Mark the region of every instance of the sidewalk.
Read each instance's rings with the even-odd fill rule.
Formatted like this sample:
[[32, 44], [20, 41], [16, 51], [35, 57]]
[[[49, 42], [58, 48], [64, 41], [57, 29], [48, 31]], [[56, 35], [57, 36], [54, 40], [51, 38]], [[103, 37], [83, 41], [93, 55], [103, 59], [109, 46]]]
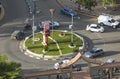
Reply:
[[[106, 9], [99, 4], [95, 7], [94, 7], [92, 11], [91, 12], [86, 9], [83, 8], [83, 9], [79, 11], [81, 15], [85, 15], [91, 17], [96, 17], [101, 14], [107, 15], [112, 17], [118, 20], [120, 20], [120, 8], [119, 10], [120, 5], [119, 7], [116, 8], [118, 9], [112, 10], [113, 9], [109, 7]], [[77, 4], [75, 4], [75, 0], [55, 0], [63, 7], [69, 7], [73, 9], [73, 10], [77, 10]]]

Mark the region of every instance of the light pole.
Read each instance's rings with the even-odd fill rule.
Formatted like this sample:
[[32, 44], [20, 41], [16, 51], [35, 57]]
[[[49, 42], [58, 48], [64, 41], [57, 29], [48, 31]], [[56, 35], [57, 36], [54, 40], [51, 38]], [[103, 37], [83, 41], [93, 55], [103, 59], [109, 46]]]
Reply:
[[55, 9], [50, 9], [50, 11], [52, 22], [52, 39], [53, 37], [53, 16], [55, 12]]
[[34, 43], [34, 37], [35, 25], [34, 19], [36, 18], [34, 16], [36, 12], [36, 7], [35, 0], [33, 0], [33, 9], [32, 13], [33, 17], [32, 15], [33, 24], [32, 22], [32, 27], [33, 39], [33, 45]]
[[71, 25], [69, 25], [69, 29], [71, 29], [71, 41], [70, 45], [73, 46], [73, 14], [71, 14], [72, 19], [71, 20]]
[[71, 41], [73, 44], [73, 14], [71, 14], [72, 18], [71, 24], [72, 26], [71, 33], [72, 33], [71, 37]]

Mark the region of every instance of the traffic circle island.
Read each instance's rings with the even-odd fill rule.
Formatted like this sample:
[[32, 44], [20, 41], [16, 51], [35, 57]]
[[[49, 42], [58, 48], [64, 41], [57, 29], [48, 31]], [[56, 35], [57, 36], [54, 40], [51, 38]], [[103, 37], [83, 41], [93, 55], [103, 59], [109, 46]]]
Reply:
[[[77, 52], [81, 50], [84, 46], [84, 41], [82, 37], [74, 33], [73, 33], [66, 31], [54, 31], [53, 34], [53, 38], [52, 36], [48, 36], [48, 47], [47, 47], [43, 44], [44, 39], [42, 30], [41, 32], [35, 33], [34, 38], [34, 45], [33, 42], [33, 35], [31, 35], [25, 38], [27, 39], [23, 40], [23, 45], [24, 53], [31, 56], [32, 54], [32, 57], [37, 57], [37, 59], [42, 59], [40, 58], [45, 59], [43, 58], [52, 59], [60, 59], [58, 58], [62, 57], [69, 55], [73, 55], [77, 53], [74, 52]], [[71, 44], [71, 39], [73, 44], [72, 46]], [[46, 51], [46, 47], [47, 49]]]

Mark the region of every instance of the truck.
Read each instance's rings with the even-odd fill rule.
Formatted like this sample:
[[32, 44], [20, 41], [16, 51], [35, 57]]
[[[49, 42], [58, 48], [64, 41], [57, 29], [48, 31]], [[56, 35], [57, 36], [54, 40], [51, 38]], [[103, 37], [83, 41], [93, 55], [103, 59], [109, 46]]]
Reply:
[[98, 19], [98, 23], [101, 25], [112, 26], [110, 27], [116, 28], [120, 26], [120, 22], [116, 20], [109, 16], [103, 15], [99, 15]]

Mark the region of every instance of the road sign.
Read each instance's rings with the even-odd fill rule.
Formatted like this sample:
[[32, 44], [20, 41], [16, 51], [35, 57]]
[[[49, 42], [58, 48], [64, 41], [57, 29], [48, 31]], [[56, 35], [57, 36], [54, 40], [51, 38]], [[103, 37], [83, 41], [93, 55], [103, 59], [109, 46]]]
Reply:
[[33, 26], [32, 29], [32, 30], [36, 31], [37, 30], [37, 26]]

